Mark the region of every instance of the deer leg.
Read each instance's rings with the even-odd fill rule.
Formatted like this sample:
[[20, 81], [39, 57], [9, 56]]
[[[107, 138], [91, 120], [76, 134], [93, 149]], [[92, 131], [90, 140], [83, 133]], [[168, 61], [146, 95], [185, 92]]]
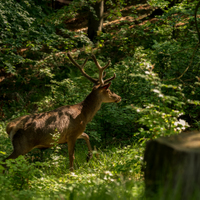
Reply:
[[9, 156], [5, 159], [4, 160], [4, 161], [8, 159], [14, 159], [21, 155], [24, 155], [33, 149], [34, 146], [29, 142], [27, 137], [22, 131], [18, 131], [14, 136], [12, 140], [13, 147], [13, 151], [10, 156]]
[[[23, 133], [21, 135], [21, 132], [17, 132], [14, 136], [12, 141], [13, 147], [13, 151], [8, 157], [3, 160], [3, 162], [4, 162], [9, 159], [15, 159], [19, 156], [21, 155], [25, 155], [27, 153], [32, 150], [33, 146], [28, 143], [27, 138]], [[8, 167], [6, 163], [2, 165], [5, 169], [9, 168]], [[3, 171], [4, 173], [5, 171], [5, 170]]]
[[88, 154], [86, 160], [87, 158], [87, 162], [93, 157], [92, 150], [89, 139], [89, 137], [86, 133], [82, 133], [78, 138], [79, 139], [84, 139], [86, 142], [88, 149]]
[[70, 171], [74, 172], [73, 171], [73, 162], [75, 158], [74, 156], [75, 144], [76, 140], [69, 140], [68, 143], [68, 151], [69, 155], [70, 167]]

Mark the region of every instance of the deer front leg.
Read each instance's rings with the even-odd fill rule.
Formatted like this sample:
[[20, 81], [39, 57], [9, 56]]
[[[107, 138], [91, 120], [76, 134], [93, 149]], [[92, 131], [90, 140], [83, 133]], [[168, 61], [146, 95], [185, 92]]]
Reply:
[[76, 139], [75, 141], [73, 140], [69, 140], [68, 143], [68, 148], [69, 158], [70, 166], [70, 170], [72, 173], [74, 169], [73, 166], [73, 162], [75, 158], [74, 155], [75, 145]]
[[92, 150], [89, 139], [89, 137], [86, 133], [82, 133], [77, 139], [84, 139], [86, 142], [88, 148], [88, 152], [87, 159], [86, 157], [87, 162], [93, 157]]

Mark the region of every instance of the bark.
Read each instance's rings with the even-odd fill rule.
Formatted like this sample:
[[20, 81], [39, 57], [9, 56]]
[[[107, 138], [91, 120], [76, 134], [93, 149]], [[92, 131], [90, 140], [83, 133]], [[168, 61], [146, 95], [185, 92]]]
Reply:
[[92, 42], [95, 38], [98, 34], [98, 32], [101, 32], [103, 27], [103, 22], [104, 6], [104, 0], [99, 0], [101, 1], [96, 0], [98, 1], [94, 4], [93, 8], [94, 10], [94, 12], [90, 11], [89, 13], [88, 26], [88, 36]]
[[154, 140], [148, 142], [146, 146], [144, 157], [144, 161], [146, 166], [144, 166], [145, 184], [145, 192], [147, 197], [151, 199], [155, 199], [155, 195], [160, 195], [159, 198], [164, 200], [173, 199], [189, 200], [194, 199], [200, 199], [200, 136], [200, 132], [194, 131], [195, 132], [183, 133], [177, 135], [168, 137], [164, 137]]

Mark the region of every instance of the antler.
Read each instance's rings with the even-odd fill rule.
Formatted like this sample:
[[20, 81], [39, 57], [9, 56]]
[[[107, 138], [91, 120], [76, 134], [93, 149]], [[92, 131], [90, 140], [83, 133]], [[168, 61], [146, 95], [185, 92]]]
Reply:
[[88, 58], [86, 58], [86, 59], [82, 65], [81, 66], [74, 60], [69, 52], [67, 54], [71, 62], [76, 66], [77, 66], [83, 75], [84, 76], [96, 85], [101, 84], [99, 85], [103, 85], [108, 82], [112, 80], [116, 77], [116, 75], [114, 72], [114, 76], [110, 78], [105, 80], [104, 82], [103, 79], [106, 75], [107, 74], [103, 71], [109, 66], [110, 62], [109, 60], [108, 63], [103, 67], [100, 66], [95, 56], [93, 55], [92, 54], [92, 58], [94, 61], [99, 70], [99, 79], [95, 79], [91, 77], [84, 71], [84, 67], [86, 63], [88, 60]]
[[105, 80], [104, 82], [103, 79], [105, 76], [106, 75], [103, 75], [104, 70], [109, 66], [110, 62], [110, 59], [108, 62], [104, 67], [101, 67], [96, 58], [95, 55], [92, 55], [92, 58], [94, 61], [99, 70], [99, 81], [101, 85], [102, 85], [112, 80], [116, 77], [116, 75], [114, 72], [114, 76], [110, 78]]
[[76, 66], [77, 66], [83, 75], [84, 76], [88, 79], [95, 84], [99, 81], [91, 77], [87, 74], [86, 73], [83, 68], [84, 68], [85, 65], [88, 60], [88, 58], [86, 58], [84, 62], [81, 66], [74, 60], [69, 52], [67, 54], [71, 62]]

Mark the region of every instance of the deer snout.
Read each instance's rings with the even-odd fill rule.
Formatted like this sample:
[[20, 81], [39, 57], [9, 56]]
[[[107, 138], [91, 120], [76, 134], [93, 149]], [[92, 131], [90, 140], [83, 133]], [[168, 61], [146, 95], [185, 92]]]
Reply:
[[119, 95], [117, 99], [115, 102], [117, 103], [121, 101], [121, 97]]

